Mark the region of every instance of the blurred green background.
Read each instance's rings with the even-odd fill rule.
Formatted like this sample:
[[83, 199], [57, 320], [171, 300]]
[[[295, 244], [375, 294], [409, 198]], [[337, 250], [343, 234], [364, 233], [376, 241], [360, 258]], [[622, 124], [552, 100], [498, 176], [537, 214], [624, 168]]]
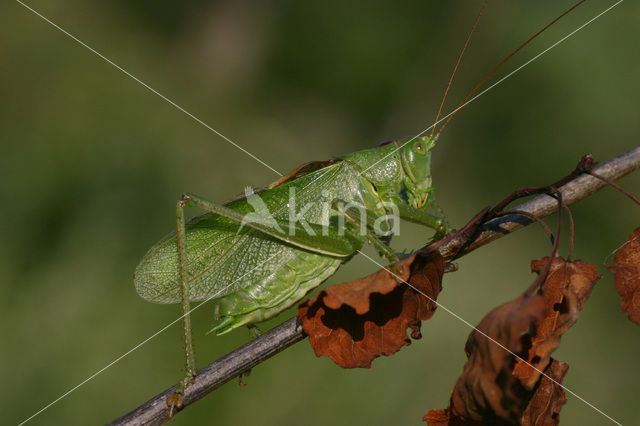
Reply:
[[[223, 202], [246, 187], [266, 185], [277, 176], [15, 2], [1, 2], [0, 7], [0, 130], [1, 134], [0, 317], [3, 422], [17, 424], [179, 316], [179, 306], [147, 304], [134, 291], [131, 274], [145, 250], [174, 227], [174, 203], [184, 190]], [[416, 134], [432, 122], [449, 74], [482, 1], [423, 2], [287, 2], [125, 1], [99, 2], [30, 0], [28, 4], [279, 171], [286, 172], [300, 164], [374, 146], [381, 141]], [[637, 3], [627, 1], [463, 110], [442, 136], [433, 156], [438, 200], [457, 227], [484, 206], [497, 201], [516, 187], [548, 184], [571, 170], [582, 154], [590, 152], [603, 161], [638, 145], [640, 100]], [[390, 358], [376, 359], [371, 370], [342, 370], [326, 358], [318, 359], [304, 341], [254, 369], [245, 388], [231, 382], [180, 414], [172, 424], [418, 424], [429, 409], [444, 407], [465, 361], [464, 344], [471, 329], [442, 310], [423, 326], [424, 338]], [[576, 257], [598, 264], [603, 275], [578, 323], [565, 336], [555, 356], [572, 366], [564, 382], [569, 388], [622, 423], [638, 421], [640, 329], [627, 320], [604, 262], [638, 224], [639, 208], [609, 188], [575, 205]], [[180, 379], [183, 364], [180, 327], [173, 326], [34, 419], [31, 424], [99, 424], [120, 416]], [[533, 281], [528, 262], [551, 251], [542, 230], [532, 226], [461, 259], [459, 272], [447, 275], [439, 301], [474, 325], [492, 308], [516, 296]], [[451, 92], [447, 112], [510, 51], [570, 5], [568, 1], [509, 2], [491, 2]], [[196, 353], [200, 367], [249, 340], [243, 328], [222, 337], [203, 336], [211, 324], [212, 311], [205, 306], [194, 314]], [[578, 9], [529, 46], [499, 73], [504, 75], [613, 3], [595, 0]], [[607, 420], [571, 395], [562, 413], [563, 424], [601, 425]], [[392, 243], [397, 250], [420, 247], [431, 233], [408, 225]], [[377, 268], [366, 259], [356, 258], [330, 281], [337, 282], [367, 274]], [[630, 191], [640, 194], [640, 175], [621, 180]], [[290, 311], [262, 327], [268, 328], [291, 316]]]

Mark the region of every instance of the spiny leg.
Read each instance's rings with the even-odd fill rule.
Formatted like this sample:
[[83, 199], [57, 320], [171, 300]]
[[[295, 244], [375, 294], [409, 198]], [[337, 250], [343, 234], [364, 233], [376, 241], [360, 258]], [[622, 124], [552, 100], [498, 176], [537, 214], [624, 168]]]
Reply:
[[442, 224], [441, 229], [436, 229], [437, 233], [436, 236], [444, 237], [444, 236], [452, 227], [444, 211], [435, 198], [432, 194], [431, 204], [435, 213], [435, 217], [439, 218]]
[[447, 233], [450, 227], [449, 226], [448, 221], [442, 210], [437, 205], [436, 210], [436, 215], [430, 214], [424, 209], [418, 209], [402, 202], [397, 202], [396, 205], [398, 208], [400, 216], [403, 219], [434, 229], [436, 233], [433, 240], [439, 240]]
[[171, 410], [182, 405], [182, 399], [185, 390], [189, 384], [193, 383], [196, 373], [196, 366], [191, 325], [190, 306], [190, 295], [188, 277], [188, 272], [186, 266], [186, 229], [184, 209], [187, 204], [184, 195], [178, 202], [176, 206], [176, 226], [180, 284], [181, 300], [182, 319], [184, 335], [184, 344], [186, 364], [185, 368], [186, 372], [186, 376], [178, 385], [174, 393], [167, 402], [171, 406]]

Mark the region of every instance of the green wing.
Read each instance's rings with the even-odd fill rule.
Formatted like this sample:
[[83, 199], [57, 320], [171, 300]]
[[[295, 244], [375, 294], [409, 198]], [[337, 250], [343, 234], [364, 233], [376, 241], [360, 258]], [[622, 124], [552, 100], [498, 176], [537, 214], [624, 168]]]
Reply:
[[[190, 300], [195, 301], [221, 297], [251, 285], [257, 285], [268, 280], [269, 276], [304, 252], [306, 260], [322, 262], [326, 255], [310, 256], [308, 251], [295, 247], [247, 226], [241, 227], [236, 221], [217, 215], [205, 214], [189, 222], [187, 226], [187, 257], [186, 261], [190, 282]], [[337, 163], [275, 188], [259, 194], [277, 219], [288, 216], [289, 187], [294, 186], [296, 190], [296, 200], [301, 206], [308, 202], [318, 199], [323, 189], [338, 198], [351, 199], [355, 188], [359, 186], [359, 177], [353, 168], [346, 163]], [[147, 300], [158, 303], [178, 303], [181, 299], [180, 295], [176, 238], [173, 232], [149, 250], [136, 269], [134, 281], [138, 293]], [[229, 202], [228, 207], [240, 212], [253, 211], [244, 198]], [[320, 217], [320, 211], [311, 210], [307, 218], [311, 224]]]
[[[213, 215], [206, 215], [190, 227], [187, 233], [187, 268], [189, 272], [191, 300], [195, 301], [224, 296], [244, 287], [247, 282], [261, 282], [270, 272], [295, 255], [293, 247], [284, 246], [274, 238], [264, 235], [250, 235], [259, 233], [253, 230], [236, 234], [240, 226], [235, 226], [235, 231], [221, 228]], [[156, 244], [137, 266], [134, 280], [137, 291], [145, 299], [159, 303], [178, 303], [181, 299], [179, 287], [178, 262], [175, 233]]]

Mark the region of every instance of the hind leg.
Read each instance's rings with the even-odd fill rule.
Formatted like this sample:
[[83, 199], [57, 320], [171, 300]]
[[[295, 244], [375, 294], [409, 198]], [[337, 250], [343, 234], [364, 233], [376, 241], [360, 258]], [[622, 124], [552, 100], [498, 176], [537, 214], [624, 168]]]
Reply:
[[186, 375], [183, 380], [179, 383], [173, 395], [167, 400], [167, 404], [171, 406], [170, 417], [173, 413], [173, 409], [182, 406], [184, 392], [188, 385], [194, 382], [196, 371], [196, 365], [193, 344], [193, 340], [191, 327], [189, 286], [188, 275], [185, 264], [186, 254], [186, 230], [184, 210], [186, 203], [181, 199], [176, 206], [176, 225], [179, 267], [182, 320], [184, 334], [185, 364]]

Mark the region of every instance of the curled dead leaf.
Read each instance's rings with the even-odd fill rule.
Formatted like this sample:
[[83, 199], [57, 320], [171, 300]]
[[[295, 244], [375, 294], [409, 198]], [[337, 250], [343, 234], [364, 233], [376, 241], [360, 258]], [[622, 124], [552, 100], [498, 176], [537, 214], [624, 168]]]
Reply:
[[[436, 252], [427, 253], [417, 252], [395, 264], [395, 277], [387, 268], [378, 271], [366, 277], [346, 283], [331, 286], [322, 291], [314, 298], [300, 304], [297, 316], [317, 356], [328, 356], [343, 368], [365, 367], [370, 368], [372, 360], [381, 355], [389, 356], [411, 343], [411, 339], [407, 335], [407, 329], [411, 327], [411, 337], [417, 339], [421, 337], [420, 330], [421, 321], [429, 319], [434, 313], [436, 308], [435, 300], [441, 290], [441, 282], [444, 266], [442, 256]], [[396, 276], [410, 284], [398, 283]]]
[[[543, 318], [535, 322], [535, 331], [530, 336], [530, 346], [527, 356], [523, 357], [527, 362], [518, 359], [513, 374], [520, 379], [529, 390], [538, 382], [540, 375], [540, 370], [544, 370], [549, 364], [552, 352], [560, 345], [561, 337], [578, 319], [579, 314], [590, 295], [593, 287], [600, 277], [595, 265], [578, 260], [574, 261], [566, 261], [560, 257], [555, 257], [552, 262], [548, 276], [538, 293], [543, 299], [545, 303], [545, 314]], [[531, 266], [532, 271], [540, 273], [550, 258], [546, 257], [539, 260], [532, 261]]]
[[626, 312], [630, 320], [635, 323], [640, 325], [640, 226], [632, 232], [627, 241], [616, 253], [614, 260], [614, 265], [607, 269], [614, 273], [616, 289], [622, 298], [622, 310]]
[[[559, 414], [562, 407], [568, 400], [562, 388], [561, 383], [569, 368], [568, 364], [561, 361], [552, 360], [530, 398], [528, 403], [520, 419], [516, 424], [523, 426], [553, 426], [559, 424]], [[442, 410], [431, 410], [422, 419], [427, 422], [429, 426], [462, 426], [485, 425], [491, 423], [486, 421], [474, 421], [451, 415], [450, 408]], [[505, 422], [494, 419], [495, 424], [510, 424]]]
[[[547, 277], [539, 292], [532, 295], [526, 292], [517, 298], [494, 309], [486, 315], [469, 336], [465, 348], [468, 360], [452, 392], [449, 405], [445, 410], [431, 410], [422, 418], [432, 426], [496, 424], [557, 425], [560, 408], [567, 400], [559, 384], [569, 368], [566, 364], [551, 359], [550, 355], [559, 345], [562, 334], [575, 323], [599, 276], [594, 265], [579, 261], [568, 262], [561, 258], [554, 258]], [[549, 258], [532, 261], [532, 271], [541, 272]]]
[[560, 385], [569, 368], [568, 364], [557, 360], [553, 360], [544, 371], [545, 375], [541, 379], [522, 416], [520, 424], [523, 426], [550, 426], [559, 424], [559, 414], [562, 407], [567, 401], [567, 397]]
[[[519, 380], [512, 374], [516, 359], [511, 353], [522, 354], [526, 349], [522, 336], [531, 330], [535, 322], [543, 317], [545, 309], [543, 297], [539, 295], [529, 296], [525, 294], [494, 309], [485, 316], [469, 336], [465, 348], [468, 360], [452, 392], [449, 407], [445, 410], [433, 410], [427, 413], [424, 418], [430, 425], [485, 424], [505, 424], [516, 423], [525, 409], [529, 393]], [[443, 422], [444, 414], [449, 416], [447, 423]]]

